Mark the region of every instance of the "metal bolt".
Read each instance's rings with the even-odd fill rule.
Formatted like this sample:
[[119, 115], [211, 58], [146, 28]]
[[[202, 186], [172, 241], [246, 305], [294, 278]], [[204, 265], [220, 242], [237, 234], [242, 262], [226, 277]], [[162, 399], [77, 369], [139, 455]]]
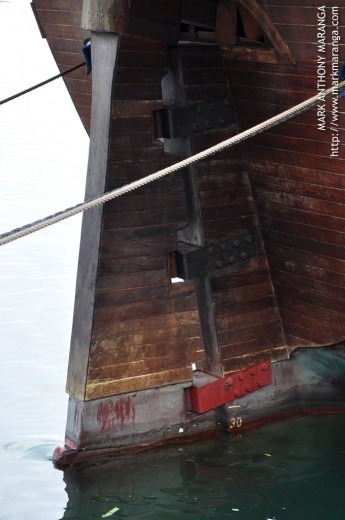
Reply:
[[237, 247], [235, 248], [239, 247], [240, 243], [240, 241], [239, 240], [235, 240], [233, 243], [233, 247]]
[[252, 237], [253, 236], [249, 235], [245, 238], [246, 242], [251, 243], [252, 241]]
[[219, 260], [216, 262], [217, 269], [218, 267], [219, 269], [223, 267], [224, 264], [223, 261]]
[[232, 387], [233, 381], [232, 377], [227, 377], [225, 381], [225, 390], [226, 390], [230, 389], [231, 385]]
[[241, 258], [242, 260], [246, 260], [248, 258], [248, 254], [246, 252], [242, 252], [241, 254]]

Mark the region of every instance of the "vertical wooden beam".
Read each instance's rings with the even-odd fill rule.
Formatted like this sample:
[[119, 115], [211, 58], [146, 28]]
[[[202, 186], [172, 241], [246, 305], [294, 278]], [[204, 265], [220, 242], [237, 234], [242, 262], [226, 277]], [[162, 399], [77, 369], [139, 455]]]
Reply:
[[[201, 331], [205, 352], [205, 361], [201, 368], [215, 376], [223, 376], [222, 367], [218, 345], [210, 282], [209, 275], [194, 279], [195, 292], [197, 297]], [[187, 202], [188, 227], [178, 231], [178, 240], [190, 245], [203, 247], [205, 243], [204, 232], [201, 212], [197, 172], [196, 167], [192, 165], [183, 171], [183, 176]], [[179, 107], [187, 105], [180, 54], [178, 49], [170, 48], [170, 70], [161, 82], [162, 88], [162, 96], [164, 104]], [[176, 155], [181, 159], [191, 156], [192, 150], [190, 138], [164, 139], [164, 149], [169, 153]]]
[[[84, 213], [82, 226], [73, 323], [66, 391], [71, 395], [84, 400], [92, 329], [95, 297], [95, 290], [98, 262], [100, 237], [102, 222], [103, 206]], [[90, 144], [85, 199], [96, 197], [104, 193], [107, 166], [112, 85], [118, 45], [118, 34], [95, 32], [92, 36], [92, 98]]]

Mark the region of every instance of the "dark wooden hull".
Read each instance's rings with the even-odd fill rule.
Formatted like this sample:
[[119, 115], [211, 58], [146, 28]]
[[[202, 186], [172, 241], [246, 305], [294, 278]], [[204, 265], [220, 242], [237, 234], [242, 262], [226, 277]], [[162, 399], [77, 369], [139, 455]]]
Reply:
[[[208, 159], [182, 173], [178, 172], [105, 205], [96, 217], [84, 217], [67, 390], [73, 401], [84, 402], [172, 385], [181, 391], [193, 381], [192, 365], [219, 378], [265, 360], [281, 362], [298, 348], [335, 345], [345, 339], [345, 238], [344, 227], [345, 187], [344, 164], [344, 107], [341, 98], [336, 106], [339, 147], [331, 149], [333, 132], [330, 128], [334, 96], [324, 104], [327, 129], [319, 130], [317, 107]], [[132, 1], [130, 9], [121, 0], [113, 3], [117, 10], [103, 33], [88, 20], [95, 51], [116, 33], [116, 64], [109, 85], [109, 112], [102, 179], [96, 182], [89, 171], [86, 196], [94, 196], [129, 183], [240, 132], [314, 95], [317, 89], [318, 31], [318, 23], [323, 20], [318, 3], [309, 1], [306, 6], [277, 0], [230, 3], [205, 0], [195, 3], [185, 1], [158, 2]], [[79, 28], [82, 15], [82, 1], [34, 0], [36, 12], [60, 70], [79, 62], [78, 49], [88, 32]], [[253, 258], [178, 284], [172, 284], [174, 255], [184, 246], [206, 248], [254, 231], [257, 254]], [[231, 99], [236, 122], [193, 132], [188, 137], [157, 139], [153, 112], [169, 105], [186, 106], [227, 97]], [[90, 128], [91, 100], [91, 80], [82, 70], [64, 80], [86, 128]], [[326, 2], [325, 17], [327, 86], [332, 65], [332, 16], [337, 15], [338, 30], [345, 19], [345, 7], [332, 12], [332, 2]], [[97, 136], [91, 123], [91, 143], [96, 142]], [[228, 22], [240, 16], [241, 26]], [[99, 74], [96, 69], [93, 80], [96, 90]], [[344, 47], [341, 40], [336, 44], [340, 55]]]

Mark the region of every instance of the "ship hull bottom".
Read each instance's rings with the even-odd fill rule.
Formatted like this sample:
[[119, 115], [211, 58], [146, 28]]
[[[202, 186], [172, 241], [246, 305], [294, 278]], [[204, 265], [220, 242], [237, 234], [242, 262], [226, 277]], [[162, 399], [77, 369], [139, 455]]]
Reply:
[[67, 421], [65, 446], [56, 448], [53, 455], [53, 462], [59, 468], [92, 456], [141, 450], [165, 444], [191, 442], [215, 435], [222, 429], [233, 435], [264, 423], [303, 413], [321, 414], [330, 413], [345, 413], [345, 343], [340, 343], [330, 347], [299, 349], [292, 354], [289, 360], [271, 363], [272, 379], [271, 384], [254, 392], [204, 413], [199, 414], [187, 409], [186, 391], [190, 384], [180, 384], [125, 394], [89, 401], [83, 401], [70, 396]]

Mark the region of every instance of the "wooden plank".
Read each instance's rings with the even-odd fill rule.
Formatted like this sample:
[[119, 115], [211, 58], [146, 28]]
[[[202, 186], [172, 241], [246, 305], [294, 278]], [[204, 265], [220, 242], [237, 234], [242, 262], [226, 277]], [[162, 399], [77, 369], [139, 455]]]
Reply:
[[133, 377], [145, 377], [145, 375], [157, 373], [172, 370], [181, 369], [181, 364], [192, 367], [188, 359], [188, 352], [184, 350], [184, 355], [182, 360], [182, 352], [178, 350], [170, 348], [163, 356], [159, 355], [157, 358], [145, 357], [141, 357], [139, 360], [128, 363], [127, 361], [123, 364], [117, 363], [113, 365], [103, 366], [96, 368], [92, 366], [92, 359], [90, 357], [89, 378], [94, 384], [102, 381], [117, 380], [123, 379], [123, 375], [126, 374], [126, 379], [129, 379]]
[[294, 273], [289, 273], [273, 268], [271, 269], [273, 284], [277, 283], [289, 286], [293, 286], [304, 291], [311, 291], [314, 295], [316, 299], [319, 295], [336, 300], [344, 301], [345, 287], [337, 285], [333, 285], [324, 281], [317, 280]]
[[345, 202], [345, 190], [343, 189], [329, 187], [325, 190], [325, 186], [314, 184], [305, 179], [304, 182], [286, 179], [258, 174], [253, 177], [253, 183], [255, 186], [255, 190], [264, 200], [266, 192], [269, 194], [267, 200], [273, 204], [277, 201], [276, 196], [280, 198], [281, 204], [297, 209], [312, 210], [316, 212], [323, 213], [335, 216], [339, 218], [343, 217], [342, 207]]
[[213, 241], [215, 242], [229, 238], [229, 236], [233, 236], [246, 233], [250, 230], [257, 226], [257, 222], [256, 218], [252, 214], [246, 215], [237, 216], [231, 219], [227, 218], [223, 219], [211, 220], [204, 220], [204, 230], [205, 234], [210, 242]]
[[248, 308], [248, 312], [242, 312], [245, 311], [244, 307], [238, 309], [236, 314], [217, 316], [217, 330], [221, 332], [235, 328], [247, 328], [250, 326], [254, 327], [266, 321], [270, 317], [275, 316], [277, 322], [279, 319], [279, 314], [275, 303], [273, 299], [268, 302], [264, 302], [271, 304], [262, 308], [256, 304], [256, 308], [251, 311], [249, 306]]
[[[300, 277], [307, 279], [302, 281], [306, 286], [311, 287], [313, 291], [320, 292], [326, 294], [326, 291], [329, 291], [329, 295], [336, 298], [341, 299], [345, 286], [345, 276], [339, 273], [335, 273], [327, 269], [323, 269], [310, 264], [299, 263], [274, 257], [269, 257], [269, 263], [274, 272], [284, 273], [283, 276], [286, 281], [287, 275], [291, 275], [292, 279], [296, 282], [295, 276]], [[328, 288], [329, 284], [333, 287]], [[339, 297], [337, 295], [339, 291]]]
[[306, 210], [306, 211], [297, 210], [293, 208], [287, 208], [287, 207], [264, 203], [263, 205], [258, 204], [259, 213], [268, 217], [281, 219], [308, 225], [312, 222], [312, 226], [322, 229], [330, 229], [330, 230], [343, 232], [345, 228], [345, 220], [337, 217], [333, 217], [329, 215], [321, 214]]
[[332, 188], [345, 189], [345, 176], [342, 174], [305, 167], [283, 164], [279, 164], [258, 159], [251, 159], [247, 158], [246, 163], [248, 168], [251, 172], [252, 179], [255, 179], [257, 173], [280, 178], [284, 178], [304, 182], [309, 182], [312, 184], [320, 186], [325, 186]]
[[308, 252], [323, 255], [332, 258], [341, 259], [345, 258], [345, 247], [327, 243], [320, 240], [315, 240], [310, 238], [302, 237], [289, 233], [284, 233], [278, 230], [274, 230], [269, 228], [262, 228], [261, 230], [265, 243], [268, 242], [297, 249]]
[[256, 364], [269, 359], [273, 362], [283, 360], [287, 358], [287, 348], [284, 346], [279, 346], [274, 348], [270, 348], [262, 352], [258, 353], [251, 353], [241, 356], [228, 359], [224, 361], [224, 370], [225, 374], [226, 374], [241, 370], [251, 365]]
[[[140, 297], [146, 288], [148, 294], [152, 297], [163, 297], [168, 296], [169, 292], [168, 274], [166, 269], [158, 271], [156, 269], [150, 278], [150, 271], [125, 274], [122, 278], [121, 275], [102, 277], [97, 289], [97, 295], [100, 305], [106, 305], [118, 303], [124, 298], [124, 303], [136, 300], [144, 301], [146, 297]], [[127, 280], [128, 285], [125, 284]]]
[[193, 377], [191, 367], [187, 366], [181, 368], [159, 372], [154, 374], [147, 374], [131, 377], [124, 377], [123, 379], [100, 382], [90, 382], [86, 391], [86, 399], [96, 399], [105, 396], [116, 395], [129, 392], [136, 391], [142, 388], [151, 388], [188, 381], [191, 381]]
[[[286, 328], [292, 331], [298, 328], [303, 328], [305, 332], [304, 338], [314, 342], [315, 345], [322, 345], [336, 343], [342, 341], [345, 336], [345, 331], [343, 326], [338, 326], [334, 323], [331, 323], [325, 319], [325, 314], [323, 313], [322, 322], [317, 316], [318, 314], [315, 309], [314, 317], [300, 313], [297, 309], [300, 309], [296, 303], [296, 311], [283, 308], [281, 310], [282, 318], [284, 322], [289, 323], [289, 327]], [[333, 312], [331, 316], [335, 316]]]
[[[80, 8], [79, 10], [73, 10], [69, 8], [68, 10], [58, 10], [57, 4], [54, 6], [54, 9], [42, 8], [37, 8], [37, 14], [39, 18], [41, 24], [59, 25], [66, 26], [72, 26], [76, 28], [78, 33], [80, 28], [81, 15], [81, 6], [82, 2], [79, 2]], [[35, 6], [38, 2], [35, 0], [34, 2]], [[54, 2], [56, 4], [61, 3], [59, 2]], [[44, 3], [47, 4], [47, 2]]]
[[251, 158], [269, 161], [284, 165], [299, 167], [309, 167], [313, 170], [318, 170], [326, 172], [330, 171], [334, 173], [342, 174], [344, 171], [345, 161], [340, 156], [335, 160], [329, 156], [313, 155], [308, 153], [308, 150], [303, 151], [291, 150], [286, 150], [282, 151], [268, 146], [259, 146], [249, 141], [245, 144], [245, 152], [248, 157]]
[[[121, 230], [121, 234], [125, 231], [120, 243], [116, 240], [120, 234], [118, 230], [103, 231], [101, 244], [102, 248], [102, 257], [115, 260], [130, 257], [140, 257], [144, 255], [154, 256], [155, 255], [166, 255], [167, 251], [177, 251], [177, 242], [176, 231], [181, 228], [187, 223], [184, 222], [180, 225], [175, 225], [171, 231], [170, 235], [159, 237], [159, 236], [147, 238], [143, 237], [132, 242], [128, 241], [127, 236], [130, 236], [134, 228], [128, 230]], [[142, 230], [147, 230], [143, 226]]]
[[243, 359], [248, 356], [253, 355], [257, 356], [257, 355], [261, 354], [265, 356], [270, 356], [270, 350], [278, 348], [276, 346], [282, 347], [281, 342], [282, 344], [281, 337], [277, 342], [277, 336], [265, 335], [265, 340], [263, 343], [262, 338], [258, 337], [252, 338], [248, 340], [228, 345], [224, 345], [221, 350], [223, 362], [225, 366], [229, 366], [230, 362], [237, 358], [239, 359]]
[[170, 292], [167, 284], [155, 285], [145, 285], [142, 287], [137, 287], [129, 289], [114, 290], [114, 286], [107, 287], [101, 291], [97, 291], [95, 300], [95, 304], [98, 309], [102, 308], [122, 305], [126, 307], [131, 304], [137, 308], [142, 305], [145, 304], [148, 299], [153, 300], [166, 299]]
[[189, 334], [194, 338], [195, 332], [194, 326], [199, 326], [199, 321], [198, 312], [196, 308], [176, 313], [160, 314], [150, 316], [150, 320], [144, 320], [140, 317], [135, 318], [130, 320], [126, 320], [118, 322], [110, 322], [106, 324], [98, 322], [94, 322], [93, 337], [97, 345], [99, 341], [107, 339], [115, 342], [117, 337], [122, 344], [125, 337], [131, 338], [133, 333], [138, 334], [143, 338], [143, 345], [149, 344], [147, 334], [153, 333], [153, 337], [152, 344], [156, 343], [159, 332], [164, 335], [165, 331], [169, 334], [175, 334], [181, 344], [183, 343], [183, 339]]
[[172, 293], [169, 299], [165, 298], [161, 298], [153, 300], [146, 300], [137, 302], [133, 302], [120, 305], [110, 305], [106, 307], [96, 307], [94, 314], [94, 320], [99, 322], [108, 323], [114, 321], [119, 321], [133, 319], [140, 317], [147, 319], [148, 317], [153, 315], [188, 311], [196, 308], [195, 298], [194, 294], [185, 295], [181, 298], [174, 297], [174, 293]]
[[160, 329], [154, 330], [150, 328], [136, 330], [131, 323], [116, 335], [104, 328], [106, 335], [102, 334], [100, 338], [95, 337], [92, 350], [93, 366], [97, 367], [104, 366], [115, 363], [116, 359], [123, 363], [126, 361], [130, 362], [139, 359], [145, 359], [146, 353], [150, 353], [153, 357], [157, 357], [164, 352], [165, 345], [169, 345], [166, 349], [174, 349], [173, 343], [184, 341], [188, 344], [193, 352], [201, 350], [203, 353], [203, 348], [200, 336], [200, 324], [196, 318], [195, 323], [183, 324], [181, 328], [172, 327], [168, 327], [164, 330]]
[[272, 257], [281, 258], [286, 260], [313, 266], [319, 268], [345, 275], [345, 262], [341, 259], [331, 258], [326, 256], [309, 253], [307, 254], [303, 251], [289, 247], [281, 246], [267, 242], [265, 247], [268, 257]]
[[236, 290], [227, 290], [220, 292], [220, 291], [215, 294], [214, 299], [215, 304], [220, 313], [223, 313], [229, 306], [231, 310], [236, 310], [236, 304], [245, 304], [251, 301], [267, 297], [271, 297], [273, 294], [273, 289], [271, 281], [269, 280], [259, 284], [237, 287]]
[[270, 337], [275, 338], [276, 345], [280, 344], [284, 346], [284, 336], [282, 326], [280, 320], [277, 320], [277, 315], [273, 315], [264, 322], [254, 327], [250, 325], [244, 328], [226, 329], [218, 334], [219, 341], [222, 346], [222, 356], [226, 359], [234, 356], [231, 353], [231, 345], [259, 338], [263, 338]]
[[332, 217], [340, 219], [344, 219], [344, 204], [342, 203], [321, 199], [314, 197], [270, 190], [266, 190], [259, 187], [255, 187], [255, 195], [257, 203], [260, 204], [260, 208], [264, 208], [266, 203], [276, 205], [281, 205], [287, 208], [291, 208], [291, 212], [295, 209], [298, 210], [305, 211], [328, 216], [332, 219]]
[[36, 10], [47, 10], [45, 9], [56, 11], [75, 12], [73, 11], [81, 12], [82, 8], [82, 4], [83, 0], [34, 0]]
[[283, 306], [285, 300], [295, 302], [300, 302], [304, 304], [315, 305], [327, 311], [334, 311], [342, 314], [344, 319], [344, 306], [342, 301], [333, 298], [320, 293], [320, 291], [316, 296], [314, 291], [311, 291], [308, 285], [306, 288], [283, 284], [278, 279], [275, 283], [275, 288], [278, 300]]

